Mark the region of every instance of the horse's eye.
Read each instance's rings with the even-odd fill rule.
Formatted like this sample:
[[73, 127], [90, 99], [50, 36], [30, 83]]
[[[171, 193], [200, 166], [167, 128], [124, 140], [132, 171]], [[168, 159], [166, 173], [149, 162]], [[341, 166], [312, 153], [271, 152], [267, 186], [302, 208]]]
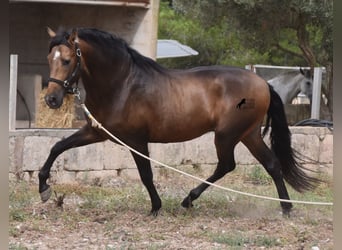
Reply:
[[66, 66], [69, 65], [70, 61], [71, 60], [62, 60], [62, 65]]
[[309, 87], [311, 84], [311, 82], [306, 82], [306, 83]]

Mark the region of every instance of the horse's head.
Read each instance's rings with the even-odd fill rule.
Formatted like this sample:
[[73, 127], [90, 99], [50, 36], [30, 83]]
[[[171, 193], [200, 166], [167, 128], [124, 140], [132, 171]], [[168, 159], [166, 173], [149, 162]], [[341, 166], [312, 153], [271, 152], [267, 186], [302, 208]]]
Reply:
[[49, 55], [47, 57], [49, 64], [50, 72], [50, 76], [48, 80], [48, 85], [47, 92], [45, 96], [45, 100], [47, 104], [50, 108], [57, 109], [62, 105], [65, 94], [74, 92], [73, 84], [77, 82], [79, 75], [81, 59], [81, 53], [78, 44], [77, 33], [75, 29], [70, 35], [65, 32], [57, 34], [48, 27], [48, 33], [51, 38]]
[[310, 104], [312, 100], [313, 84], [313, 77], [310, 69], [307, 70], [300, 68], [300, 72], [304, 77], [300, 84], [301, 89], [301, 93], [306, 95], [310, 100]]

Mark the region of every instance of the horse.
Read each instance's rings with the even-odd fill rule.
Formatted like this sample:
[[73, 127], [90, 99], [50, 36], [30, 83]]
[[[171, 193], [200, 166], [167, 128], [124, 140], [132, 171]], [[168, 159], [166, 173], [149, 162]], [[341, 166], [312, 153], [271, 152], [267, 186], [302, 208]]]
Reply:
[[[73, 28], [72, 30], [55, 32], [49, 28], [50, 41], [48, 59], [50, 73], [45, 100], [47, 105], [53, 109], [59, 108], [63, 102], [64, 96], [69, 93], [77, 93], [77, 82], [81, 78], [85, 92], [84, 104], [93, 116], [109, 131], [126, 144], [143, 154], [149, 156], [148, 143], [169, 143], [190, 140], [211, 131], [215, 133], [214, 142], [216, 149], [218, 161], [216, 169], [206, 182], [213, 183], [235, 169], [234, 150], [237, 143], [241, 140], [264, 167], [274, 181], [279, 198], [286, 200], [280, 202], [284, 214], [289, 214], [292, 207], [285, 181], [300, 192], [316, 187], [316, 178], [308, 175], [296, 160], [291, 145], [290, 133], [285, 117], [283, 105], [279, 96], [265, 80], [250, 71], [236, 67], [224, 66], [203, 66], [185, 70], [166, 68], [149, 58], [142, 55], [130, 46], [120, 37], [95, 28]], [[39, 191], [42, 202], [46, 202], [51, 197], [51, 187], [47, 183], [52, 165], [57, 156], [69, 149], [107, 140], [115, 141], [100, 128], [92, 126], [90, 119], [87, 116], [87, 123], [72, 135], [56, 143], [51, 149], [47, 159], [38, 174], [39, 182]], [[162, 203], [153, 181], [153, 174], [150, 161], [131, 151], [142, 182], [148, 192], [151, 203], [151, 214], [156, 216], [161, 208]], [[189, 192], [181, 203], [184, 208], [191, 208], [194, 202], [210, 185], [202, 183]], [[263, 137], [271, 128], [272, 150], [264, 143]], [[266, 113], [268, 117], [264, 132], [261, 135], [261, 124]]]
[[312, 99], [313, 85], [313, 80], [312, 75], [310, 70], [305, 70], [301, 68], [298, 70], [292, 70], [279, 75], [267, 81], [274, 89], [279, 95], [284, 105], [285, 104], [291, 104], [292, 100], [300, 93], [305, 94], [309, 99], [311, 104]]

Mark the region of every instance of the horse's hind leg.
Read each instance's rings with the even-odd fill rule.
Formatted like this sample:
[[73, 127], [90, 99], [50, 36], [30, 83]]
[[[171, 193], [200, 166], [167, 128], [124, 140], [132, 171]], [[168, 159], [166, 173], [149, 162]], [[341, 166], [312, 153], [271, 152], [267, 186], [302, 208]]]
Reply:
[[101, 137], [100, 137], [98, 133], [91, 127], [85, 126], [80, 130], [76, 132], [70, 136], [58, 142], [51, 148], [50, 153], [46, 161], [43, 166], [40, 170], [38, 175], [39, 179], [39, 191], [42, 201], [45, 202], [49, 199], [51, 195], [51, 191], [50, 187], [46, 182], [50, 175], [50, 170], [55, 159], [62, 153], [70, 148], [77, 147], [97, 142], [105, 140]]
[[[137, 166], [140, 176], [141, 179], [144, 185], [148, 191], [151, 201], [152, 206], [151, 213], [152, 215], [157, 216], [159, 211], [161, 207], [161, 200], [158, 194], [154, 184], [153, 181], [153, 173], [151, 167], [150, 161], [132, 152], [133, 157]], [[140, 143], [142, 144], [138, 144], [132, 145], [134, 149], [135, 149], [146, 156], [149, 156], [148, 148], [147, 143]]]
[[[217, 152], [218, 160], [217, 167], [212, 176], [211, 176], [205, 181], [213, 183], [221, 178], [226, 174], [231, 171], [235, 169], [234, 150], [236, 143], [232, 140], [226, 139], [230, 137], [215, 134], [215, 144]], [[204, 192], [210, 185], [203, 183], [190, 191], [189, 195], [182, 201], [181, 206], [188, 208], [192, 206], [192, 202], [200, 196], [202, 192]]]
[[[288, 193], [287, 189], [285, 185], [281, 169], [281, 165], [279, 161], [273, 152], [266, 145], [261, 137], [259, 129], [253, 132], [242, 140], [242, 141], [257, 160], [261, 163], [272, 178], [276, 186], [279, 198], [288, 200], [290, 199]], [[290, 211], [292, 207], [292, 203], [286, 202], [280, 202], [284, 215], [289, 215]]]

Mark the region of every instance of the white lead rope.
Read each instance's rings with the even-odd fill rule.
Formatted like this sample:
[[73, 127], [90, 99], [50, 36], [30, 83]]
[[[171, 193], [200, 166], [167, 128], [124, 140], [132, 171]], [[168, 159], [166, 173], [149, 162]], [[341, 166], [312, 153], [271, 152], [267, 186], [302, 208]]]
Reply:
[[291, 203], [295, 203], [315, 205], [322, 205], [331, 206], [334, 204], [331, 202], [315, 202], [307, 201], [291, 200], [275, 198], [259, 195], [252, 194], [232, 189], [215, 184], [177, 169], [149, 157], [137, 151], [122, 141], [111, 133], [98, 122], [92, 115], [83, 102], [81, 106], [85, 112], [85, 113], [91, 121], [93, 127], [97, 127], [105, 132], [112, 138], [116, 141], [123, 146], [127, 148], [131, 151], [144, 158], [157, 164], [186, 176], [187, 176], [198, 181], [203, 182], [209, 185], [223, 190], [242, 195], [257, 198], [274, 201], [277, 201]]

